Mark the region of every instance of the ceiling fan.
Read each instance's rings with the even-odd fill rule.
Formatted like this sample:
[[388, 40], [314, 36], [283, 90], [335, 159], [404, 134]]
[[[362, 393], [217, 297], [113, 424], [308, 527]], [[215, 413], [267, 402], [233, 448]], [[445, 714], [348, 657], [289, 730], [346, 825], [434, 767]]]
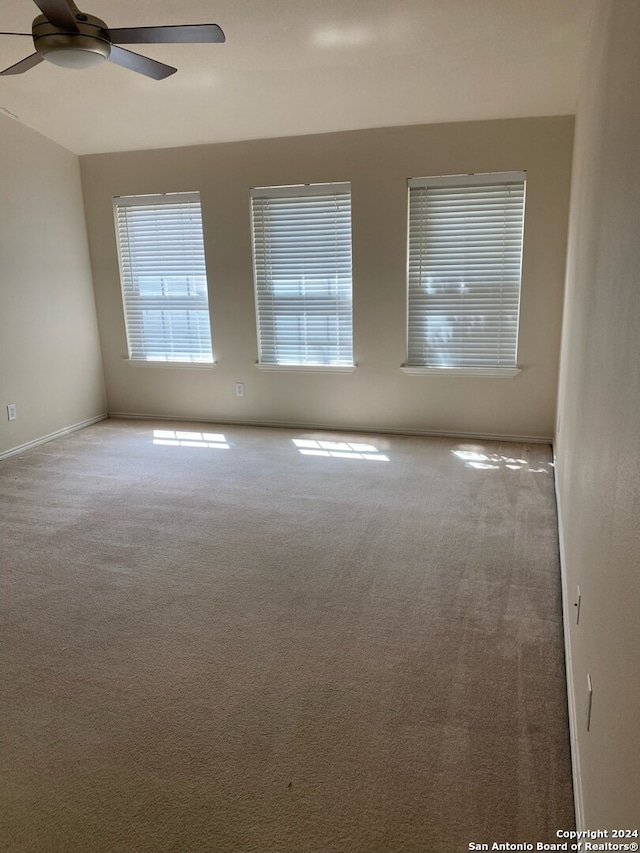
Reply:
[[[107, 60], [157, 80], [166, 78], [176, 72], [176, 68], [118, 46], [122, 44], [197, 43], [221, 43], [225, 41], [225, 36], [221, 28], [214, 24], [155, 26], [124, 28], [108, 28], [104, 21], [92, 15], [81, 12], [72, 0], [33, 0], [42, 13], [35, 18], [32, 25], [32, 36], [36, 52], [1, 72], [0, 76], [24, 73], [44, 60], [60, 66], [77, 69], [90, 67]], [[28, 33], [0, 33], [6, 35], [30, 36]]]

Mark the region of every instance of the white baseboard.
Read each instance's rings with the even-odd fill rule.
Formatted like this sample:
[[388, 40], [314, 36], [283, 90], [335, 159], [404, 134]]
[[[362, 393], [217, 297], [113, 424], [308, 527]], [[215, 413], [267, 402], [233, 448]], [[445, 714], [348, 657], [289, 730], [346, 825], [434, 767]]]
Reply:
[[557, 510], [560, 564], [562, 592], [563, 616], [567, 689], [570, 737], [575, 814], [577, 830], [582, 831], [586, 829], [585, 825], [579, 750], [577, 735], [577, 721], [571, 645], [570, 624], [575, 614], [569, 594], [566, 571], [566, 562], [564, 544], [561, 499], [558, 486], [555, 445], [553, 449], [554, 469], [554, 480]]
[[173, 421], [183, 423], [197, 423], [218, 424], [306, 430], [323, 430], [346, 433], [396, 434], [478, 441], [498, 441], [552, 445], [552, 437], [462, 432], [453, 432], [437, 430], [404, 429], [395, 427], [346, 425], [263, 420], [194, 417], [190, 418], [183, 415], [164, 415], [141, 413], [115, 412], [110, 411], [108, 417], [113, 418], [140, 420]]
[[0, 460], [19, 454], [35, 447], [89, 426], [108, 418], [108, 414], [105, 413], [63, 428], [56, 431], [0, 453]]

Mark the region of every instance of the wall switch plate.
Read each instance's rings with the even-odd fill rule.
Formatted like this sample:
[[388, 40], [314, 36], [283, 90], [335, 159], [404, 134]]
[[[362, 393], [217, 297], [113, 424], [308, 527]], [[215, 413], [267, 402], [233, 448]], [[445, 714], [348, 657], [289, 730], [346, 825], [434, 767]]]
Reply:
[[577, 589], [576, 601], [574, 603], [576, 610], [576, 625], [579, 624], [580, 615], [581, 601], [581, 592], [580, 587], [578, 584]]
[[8, 421], [12, 421], [16, 420], [17, 416], [16, 409], [16, 404], [8, 404], [7, 407], [7, 411]]
[[592, 696], [593, 694], [591, 677], [587, 673], [587, 686], [586, 709], [586, 726], [588, 732], [590, 729], [592, 706]]
[[235, 386], [236, 396], [239, 397], [244, 397], [245, 395], [245, 386], [243, 382], [236, 382]]

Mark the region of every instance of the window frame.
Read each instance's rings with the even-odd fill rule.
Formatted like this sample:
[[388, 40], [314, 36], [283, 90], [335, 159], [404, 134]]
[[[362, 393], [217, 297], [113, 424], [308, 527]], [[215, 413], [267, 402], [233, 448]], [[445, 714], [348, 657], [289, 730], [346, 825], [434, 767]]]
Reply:
[[[249, 193], [250, 209], [255, 312], [258, 355], [257, 368], [268, 371], [281, 371], [327, 373], [348, 373], [356, 369], [353, 351], [353, 247], [352, 232], [351, 183], [347, 181], [260, 187], [251, 188]], [[271, 346], [272, 351], [277, 350], [275, 323], [277, 316], [275, 311], [269, 316], [261, 316], [261, 302], [267, 301], [259, 288], [268, 286], [269, 280], [267, 275], [258, 276], [258, 258], [262, 260], [263, 250], [266, 243], [263, 238], [263, 249], [258, 252], [257, 243], [256, 209], [258, 202], [270, 199], [285, 200], [302, 199], [317, 196], [337, 196], [348, 194], [348, 219], [349, 237], [348, 260], [349, 273], [348, 278], [348, 311], [349, 361], [285, 361], [265, 360], [265, 350], [270, 349], [263, 344], [263, 331], [271, 325], [271, 335], [274, 342]], [[341, 300], [339, 291], [335, 298], [326, 300], [339, 323], [344, 311], [340, 306]], [[332, 345], [339, 357], [341, 346], [341, 332], [339, 328]], [[333, 263], [337, 270], [342, 262], [340, 252], [333, 257], [329, 257], [327, 263]], [[324, 297], [318, 297], [319, 303]]]
[[[199, 191], [177, 192], [115, 196], [112, 200], [120, 280], [120, 287], [127, 345], [127, 363], [137, 366], [151, 367], [207, 369], [216, 364], [213, 350], [207, 274], [202, 217], [201, 197]], [[206, 329], [209, 334], [200, 340], [200, 326], [205, 320], [201, 317], [196, 320], [199, 328], [194, 338], [188, 337], [185, 342], [192, 347], [190, 354], [174, 356], [169, 348], [165, 348], [163, 355], [151, 356], [147, 353], [142, 330], [135, 334], [132, 328], [132, 322], [143, 323], [144, 297], [140, 294], [133, 294], [136, 276], [140, 276], [132, 259], [132, 242], [122, 234], [127, 225], [121, 225], [121, 211], [127, 208], [168, 207], [185, 204], [197, 207], [200, 227], [198, 234], [199, 240], [197, 262], [201, 269], [196, 273], [188, 269], [173, 276], [177, 278], [194, 279], [187, 287], [197, 292], [179, 295], [167, 293], [146, 296], [149, 302], [166, 299], [166, 305], [145, 308], [147, 312], [152, 311], [159, 315], [172, 310], [177, 311], [206, 313]], [[194, 348], [194, 341], [198, 341], [198, 346]], [[166, 338], [158, 343], [166, 343]]]
[[[466, 376], [500, 378], [514, 377], [521, 372], [518, 362], [520, 319], [522, 300], [522, 266], [523, 262], [527, 183], [527, 170], [450, 175], [445, 175], [407, 179], [407, 279], [406, 342], [406, 362], [400, 367], [405, 374], [412, 375]], [[520, 232], [518, 285], [517, 294], [517, 307], [515, 313], [515, 343], [513, 353], [513, 364], [506, 366], [495, 366], [475, 364], [461, 365], [449, 365], [421, 364], [410, 361], [410, 326], [412, 321], [411, 302], [412, 283], [411, 266], [412, 237], [411, 198], [412, 189], [428, 189], [434, 187], [457, 187], [490, 186], [502, 183], [522, 185], [522, 224]]]

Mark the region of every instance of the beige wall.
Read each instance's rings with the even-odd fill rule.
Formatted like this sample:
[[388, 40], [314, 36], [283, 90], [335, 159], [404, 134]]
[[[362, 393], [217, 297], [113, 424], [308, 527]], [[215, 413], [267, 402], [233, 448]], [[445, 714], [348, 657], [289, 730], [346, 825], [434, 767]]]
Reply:
[[[640, 5], [637, 0], [599, 0], [581, 87], [576, 130], [567, 291], [556, 447], [566, 586], [570, 689], [573, 694], [574, 759], [579, 763], [578, 810], [583, 828], [637, 828], [640, 815], [640, 185]], [[586, 732], [586, 674], [591, 674], [593, 689], [591, 728]], [[582, 592], [580, 620], [576, 626], [574, 600], [577, 584]]]
[[[110, 412], [218, 420], [547, 438], [553, 435], [563, 291], [573, 118], [560, 117], [397, 128], [81, 157], [81, 166]], [[514, 379], [408, 376], [398, 369], [405, 359], [406, 178], [416, 176], [527, 169], [528, 175], [519, 361], [523, 372]], [[354, 299], [354, 356], [359, 368], [353, 374], [271, 373], [258, 370], [249, 215], [249, 188], [256, 186], [348, 180], [352, 183]], [[125, 362], [127, 353], [111, 202], [114, 195], [179, 191], [201, 191], [216, 366], [207, 370], [133, 366]], [[235, 381], [246, 383], [246, 398], [235, 398]]]
[[[85, 225], [78, 157], [7, 117], [0, 116], [0, 454], [100, 415], [106, 408], [103, 377]], [[17, 406], [17, 421], [7, 422], [6, 405], [13, 402]]]

